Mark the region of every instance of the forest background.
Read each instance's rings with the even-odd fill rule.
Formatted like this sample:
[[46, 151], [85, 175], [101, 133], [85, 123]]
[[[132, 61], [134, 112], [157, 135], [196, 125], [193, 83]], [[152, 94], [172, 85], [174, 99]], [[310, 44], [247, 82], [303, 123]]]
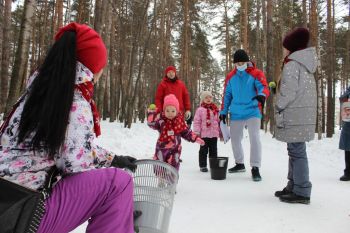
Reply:
[[[208, 0], [204, 1], [190, 0], [26, 0], [19, 1], [0, 0], [0, 116], [6, 115], [25, 87], [26, 79], [41, 63], [52, 43], [55, 32], [63, 25], [73, 21], [89, 25], [102, 35], [108, 50], [108, 65], [104, 70], [103, 77], [98, 83], [94, 97], [104, 120], [123, 122], [124, 126], [130, 128], [133, 122], [145, 120], [147, 106], [153, 102], [157, 86], [164, 74], [164, 69], [169, 65], [175, 65], [178, 70], [178, 75], [186, 84], [189, 89], [193, 113], [199, 103], [199, 94], [203, 89], [212, 91], [216, 103], [221, 104], [222, 91], [225, 76], [233, 67], [233, 54], [236, 49], [242, 48], [246, 50], [259, 69], [264, 71], [268, 80], [278, 82], [281, 72], [282, 58], [282, 39], [287, 32], [297, 26], [309, 27], [311, 34], [310, 45], [316, 47], [320, 63], [315, 78], [317, 82], [318, 113], [316, 131], [320, 140], [323, 136], [332, 137], [339, 122], [339, 111], [337, 95], [341, 93], [349, 86], [350, 72], [350, 0], [290, 0], [286, 1], [268, 0]], [[267, 100], [263, 125], [266, 131], [272, 132], [274, 127], [273, 104], [275, 96]]]

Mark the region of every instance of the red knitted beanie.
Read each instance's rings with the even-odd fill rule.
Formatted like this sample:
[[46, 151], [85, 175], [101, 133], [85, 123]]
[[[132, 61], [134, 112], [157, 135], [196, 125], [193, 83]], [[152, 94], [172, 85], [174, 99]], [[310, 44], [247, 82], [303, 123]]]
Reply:
[[166, 76], [169, 71], [174, 71], [176, 76], [176, 68], [173, 66], [168, 66], [165, 70], [165, 74]]
[[301, 50], [307, 48], [308, 46], [310, 35], [309, 30], [305, 28], [299, 27], [297, 27], [291, 31], [284, 37], [283, 42], [283, 47], [287, 49], [292, 53], [298, 50]]
[[93, 73], [97, 73], [103, 68], [104, 68], [107, 62], [107, 51], [103, 41], [99, 34], [88, 26], [86, 25], [75, 23], [71, 23], [59, 29], [55, 37], [56, 42], [62, 36], [64, 32], [69, 31], [76, 31], [77, 59], [84, 65]]

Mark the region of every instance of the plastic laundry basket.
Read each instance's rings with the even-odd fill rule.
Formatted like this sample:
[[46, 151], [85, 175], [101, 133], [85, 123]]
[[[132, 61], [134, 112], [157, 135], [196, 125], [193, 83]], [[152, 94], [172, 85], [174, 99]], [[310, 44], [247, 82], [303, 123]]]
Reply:
[[139, 160], [135, 162], [137, 166], [136, 172], [132, 173], [134, 184], [134, 209], [142, 211], [142, 215], [136, 219], [134, 224], [139, 228], [139, 233], [167, 233], [169, 227], [174, 198], [176, 190], [176, 186], [178, 181], [178, 173], [176, 169], [170, 165], [161, 161], [151, 160]]
[[216, 180], [222, 180], [226, 179], [227, 168], [228, 162], [228, 157], [217, 157], [213, 158], [209, 158], [210, 165], [211, 179]]

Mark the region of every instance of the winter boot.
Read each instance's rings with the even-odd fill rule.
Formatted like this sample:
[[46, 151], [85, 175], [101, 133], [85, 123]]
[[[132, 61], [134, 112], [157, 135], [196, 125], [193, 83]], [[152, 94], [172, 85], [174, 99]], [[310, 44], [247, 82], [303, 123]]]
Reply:
[[289, 190], [286, 188], [282, 188], [284, 189], [280, 191], [276, 191], [274, 195], [276, 196], [274, 197], [280, 197], [284, 195], [286, 195], [291, 193], [293, 192]]
[[244, 164], [240, 164], [236, 163], [237, 164], [233, 167], [229, 169], [228, 170], [229, 174], [230, 173], [245, 172], [245, 166]]
[[251, 171], [252, 175], [253, 182], [254, 181], [261, 181], [262, 178], [261, 177], [259, 172], [259, 168], [257, 167], [252, 167]]
[[344, 175], [340, 177], [340, 181], [350, 181], [350, 175], [346, 174], [344, 174]]
[[201, 167], [200, 170], [202, 172], [208, 172], [208, 168], [206, 167]]
[[295, 203], [306, 204], [310, 204], [310, 197], [306, 197], [298, 195], [297, 195], [294, 193], [288, 193], [290, 194], [283, 195], [279, 197], [280, 201], [290, 203]]

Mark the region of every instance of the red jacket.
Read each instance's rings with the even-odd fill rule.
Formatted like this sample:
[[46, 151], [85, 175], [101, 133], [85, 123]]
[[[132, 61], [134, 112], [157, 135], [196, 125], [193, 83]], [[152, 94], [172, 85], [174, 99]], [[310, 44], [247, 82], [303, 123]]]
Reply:
[[155, 99], [155, 103], [159, 111], [163, 111], [163, 107], [164, 97], [169, 94], [174, 94], [178, 100], [179, 102], [179, 107], [181, 112], [184, 112], [191, 109], [190, 99], [188, 91], [183, 81], [177, 79], [175, 82], [170, 80], [166, 77], [164, 77], [158, 86]]

